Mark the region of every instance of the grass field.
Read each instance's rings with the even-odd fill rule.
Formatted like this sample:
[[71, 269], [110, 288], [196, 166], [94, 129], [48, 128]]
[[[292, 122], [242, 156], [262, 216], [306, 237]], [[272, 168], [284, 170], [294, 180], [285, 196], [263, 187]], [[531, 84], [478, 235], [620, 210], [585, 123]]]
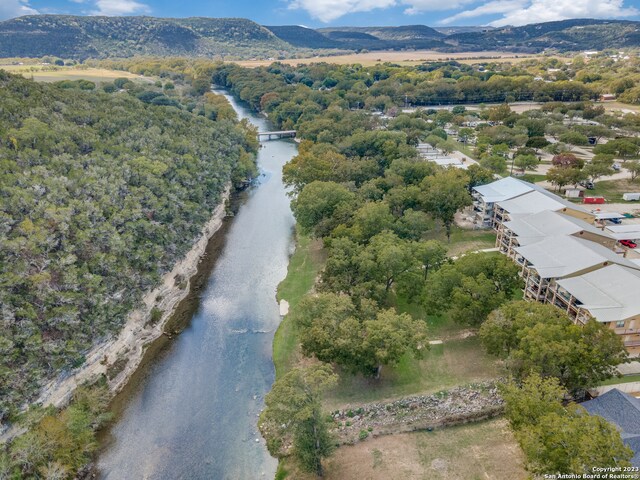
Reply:
[[[297, 232], [297, 247], [289, 262], [287, 277], [278, 285], [277, 300], [285, 299], [291, 308], [295, 307], [303, 296], [312, 288], [319, 271], [324, 261], [324, 253], [321, 241], [312, 239]], [[294, 327], [286, 316], [276, 332], [273, 345], [273, 359], [277, 376], [284, 374], [297, 361], [297, 337]]]
[[[342, 65], [358, 63], [364, 66], [371, 66], [382, 63], [390, 62], [405, 66], [416, 65], [427, 61], [456, 60], [462, 63], [499, 62], [518, 62], [533, 58], [542, 58], [538, 56], [523, 54], [516, 54], [505, 52], [478, 52], [446, 53], [428, 50], [410, 52], [396, 51], [377, 51], [358, 54], [354, 53], [334, 56], [319, 56], [306, 58], [281, 60], [281, 62], [290, 65], [319, 63], [323, 62]], [[274, 61], [264, 60], [235, 61], [242, 66], [255, 67], [269, 65]]]
[[429, 231], [425, 238], [429, 240], [434, 239], [442, 242], [448, 246], [448, 255], [455, 256], [470, 251], [491, 248], [495, 247], [496, 236], [494, 231], [464, 229], [454, 225], [451, 232], [451, 238], [449, 243], [447, 243], [446, 232], [444, 228], [435, 228]]
[[477, 335], [466, 338], [447, 340], [443, 344], [432, 345], [421, 361], [407, 355], [394, 367], [383, 367], [381, 378], [377, 380], [360, 376], [341, 375], [337, 386], [328, 392], [325, 399], [325, 407], [332, 410], [351, 404], [358, 404], [422, 393], [431, 393], [456, 386], [482, 381], [498, 377], [502, 372], [498, 362], [483, 351]]
[[640, 179], [636, 179], [636, 181], [632, 182], [628, 179], [618, 179], [616, 180], [599, 181], [595, 182], [595, 188], [585, 193], [588, 196], [603, 196], [609, 203], [617, 203], [624, 202], [622, 197], [624, 193], [633, 192], [640, 192]]
[[0, 62], [0, 68], [9, 72], [22, 75], [27, 78], [32, 78], [37, 81], [48, 82], [52, 82], [66, 80], [78, 80], [83, 79], [98, 83], [110, 82], [116, 78], [126, 78], [139, 81], [148, 82], [153, 81], [149, 78], [123, 71], [117, 71], [105, 69], [95, 68], [56, 67], [36, 65], [2, 65]]

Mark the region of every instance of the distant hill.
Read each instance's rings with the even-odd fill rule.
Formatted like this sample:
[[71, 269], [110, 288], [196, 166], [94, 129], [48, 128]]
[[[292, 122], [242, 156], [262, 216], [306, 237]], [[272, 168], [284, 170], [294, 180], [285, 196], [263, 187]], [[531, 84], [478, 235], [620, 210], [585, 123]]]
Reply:
[[53, 55], [65, 58], [83, 58], [126, 57], [135, 55], [186, 56], [240, 55], [245, 57], [253, 55], [267, 55], [271, 52], [291, 50], [291, 46], [277, 37], [269, 30], [250, 20], [233, 18], [189, 18], [179, 19], [144, 17], [115, 17], [48, 15], [33, 15], [0, 22], [0, 57], [40, 57], [46, 55]]
[[487, 26], [448, 26], [446, 27], [433, 27], [436, 31], [445, 35], [451, 35], [459, 33], [480, 32], [491, 30], [495, 29], [495, 27]]
[[516, 27], [445, 27], [437, 29], [422, 25], [391, 27], [332, 27], [315, 29], [299, 26], [262, 26], [250, 20], [235, 18], [187, 18], [181, 19], [142, 17], [105, 17], [50, 15], [34, 15], [0, 22], [0, 57], [41, 57], [47, 55], [73, 59], [140, 56], [197, 56], [237, 58], [277, 58], [283, 55], [308, 54], [310, 50], [408, 50], [429, 49], [447, 52], [482, 51], [496, 50], [529, 53], [535, 53], [548, 49], [563, 51], [600, 50], [607, 48], [640, 47], [640, 22], [582, 19], [542, 23]]
[[562, 51], [597, 50], [609, 48], [636, 47], [640, 46], [640, 22], [585, 19], [574, 19], [561, 21], [534, 24], [518, 27], [504, 27], [481, 32], [470, 32], [458, 33], [447, 36], [446, 40], [454, 49], [462, 51], [475, 50], [505, 50], [527, 52], [533, 53], [552, 48]]
[[346, 47], [342, 42], [334, 40], [320, 32], [313, 29], [301, 26], [294, 25], [290, 26], [267, 26], [265, 27], [280, 39], [294, 46], [302, 48], [321, 49], [342, 49]]
[[445, 46], [441, 40], [446, 36], [432, 28], [422, 25], [412, 25], [408, 26], [388, 27], [333, 27], [323, 28], [316, 30], [331, 39], [342, 42], [346, 46], [353, 48], [364, 48], [372, 50], [395, 49], [432, 49]]

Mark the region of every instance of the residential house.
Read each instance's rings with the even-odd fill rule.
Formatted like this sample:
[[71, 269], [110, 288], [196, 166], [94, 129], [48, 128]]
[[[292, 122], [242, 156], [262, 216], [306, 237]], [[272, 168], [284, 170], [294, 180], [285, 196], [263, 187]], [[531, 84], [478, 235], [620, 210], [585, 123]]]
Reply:
[[591, 415], [598, 415], [617, 427], [619, 429], [623, 442], [630, 447], [634, 454], [631, 462], [634, 467], [640, 468], [640, 400], [632, 396], [617, 389], [613, 389], [595, 398], [580, 405]]

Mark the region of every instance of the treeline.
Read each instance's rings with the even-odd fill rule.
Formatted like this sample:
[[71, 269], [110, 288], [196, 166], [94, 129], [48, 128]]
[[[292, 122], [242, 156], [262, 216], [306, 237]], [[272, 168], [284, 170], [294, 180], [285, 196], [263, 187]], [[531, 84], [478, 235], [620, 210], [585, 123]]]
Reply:
[[[84, 91], [83, 83], [39, 84], [0, 71], [0, 265], [0, 418], [3, 422], [37, 392], [44, 380], [84, 363], [84, 353], [93, 345], [118, 332], [128, 312], [139, 305], [143, 292], [154, 286], [189, 249], [220, 200], [223, 189], [232, 179], [240, 183], [255, 172], [256, 132], [242, 128], [217, 99], [194, 100], [196, 116], [180, 103], [177, 107], [147, 102], [140, 93], [167, 86], [139, 86], [126, 81], [112, 90]], [[228, 113], [208, 115], [207, 111], [224, 111]]]

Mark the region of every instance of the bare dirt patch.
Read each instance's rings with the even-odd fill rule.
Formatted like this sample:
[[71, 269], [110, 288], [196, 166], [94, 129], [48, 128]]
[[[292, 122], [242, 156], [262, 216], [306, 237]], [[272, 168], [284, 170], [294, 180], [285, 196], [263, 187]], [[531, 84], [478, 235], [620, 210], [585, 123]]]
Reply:
[[444, 480], [462, 480], [475, 479], [498, 480], [517, 480], [526, 478], [522, 454], [505, 420], [499, 419], [438, 430], [431, 432], [418, 432], [371, 438], [352, 446], [340, 447], [326, 463], [326, 480], [358, 479], [375, 480], [411, 480], [415, 479]]

